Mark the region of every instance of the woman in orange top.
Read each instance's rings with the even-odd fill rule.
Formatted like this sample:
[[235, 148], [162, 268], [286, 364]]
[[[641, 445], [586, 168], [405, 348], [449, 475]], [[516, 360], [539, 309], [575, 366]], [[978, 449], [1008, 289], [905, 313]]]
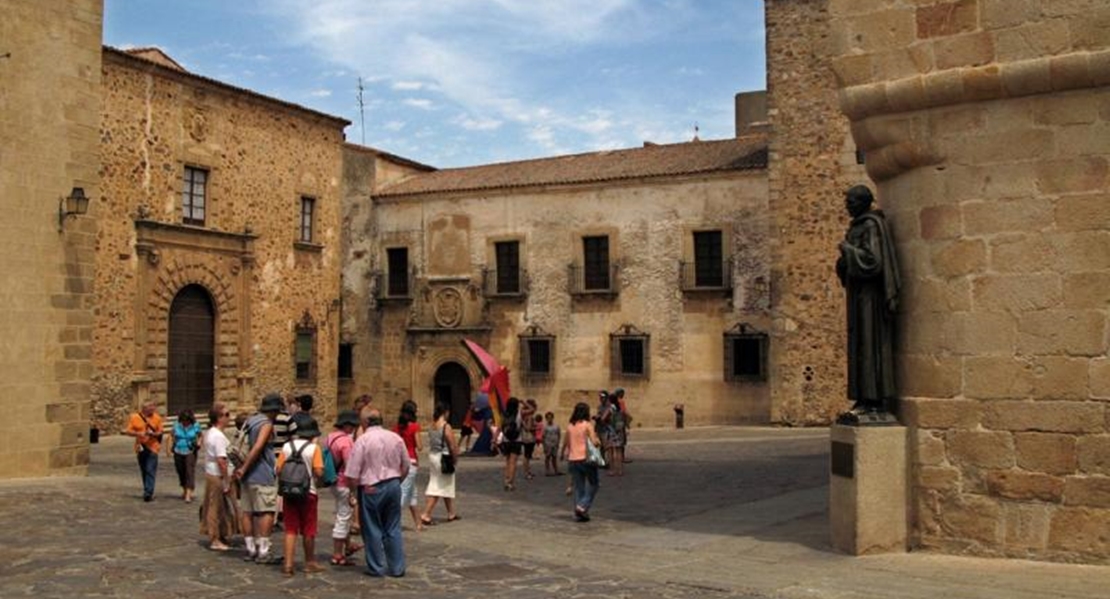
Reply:
[[161, 444], [163, 432], [163, 420], [156, 410], [156, 404], [152, 402], [145, 402], [141, 407], [139, 411], [131, 415], [127, 427], [122, 433], [135, 438], [135, 448], [143, 484], [143, 502], [152, 502], [154, 492], [156, 475], [158, 466], [158, 455]]
[[590, 418], [589, 407], [586, 403], [580, 402], [574, 408], [561, 450], [562, 457], [567, 460], [573, 483], [575, 505], [574, 512], [577, 522], [586, 522], [590, 520], [589, 511], [599, 487], [597, 465], [587, 462], [587, 440], [600, 447], [600, 441]]

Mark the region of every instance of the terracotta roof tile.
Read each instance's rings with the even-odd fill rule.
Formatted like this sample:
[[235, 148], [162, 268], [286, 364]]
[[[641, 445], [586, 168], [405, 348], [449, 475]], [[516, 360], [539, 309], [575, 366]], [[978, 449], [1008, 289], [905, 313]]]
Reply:
[[767, 164], [767, 134], [759, 133], [738, 138], [709, 141], [697, 141], [664, 145], [650, 145], [640, 148], [598, 152], [441, 170], [414, 176], [383, 188], [374, 196], [390, 197], [449, 192], [474, 191], [552, 185], [582, 184], [633, 179], [700, 174], [729, 171], [763, 169]]

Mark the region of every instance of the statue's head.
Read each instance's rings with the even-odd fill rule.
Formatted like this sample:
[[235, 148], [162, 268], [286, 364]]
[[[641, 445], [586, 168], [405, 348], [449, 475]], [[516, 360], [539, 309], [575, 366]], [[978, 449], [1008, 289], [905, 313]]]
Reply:
[[846, 192], [845, 199], [845, 204], [849, 214], [853, 217], [857, 217], [867, 212], [873, 203], [874, 199], [872, 191], [866, 185], [855, 185]]

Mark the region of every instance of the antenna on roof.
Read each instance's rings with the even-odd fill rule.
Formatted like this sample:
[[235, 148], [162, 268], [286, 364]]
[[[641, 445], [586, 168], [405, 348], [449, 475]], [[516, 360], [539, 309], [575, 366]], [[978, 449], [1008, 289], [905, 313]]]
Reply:
[[364, 111], [365, 105], [363, 95], [364, 87], [361, 75], [358, 79], [358, 88], [357, 101], [359, 109], [361, 137], [361, 145], [366, 146], [365, 137], [365, 128]]
[[699, 135], [700, 131], [699, 125], [696, 121], [694, 124], [694, 136], [692, 140], [693, 141], [700, 141]]

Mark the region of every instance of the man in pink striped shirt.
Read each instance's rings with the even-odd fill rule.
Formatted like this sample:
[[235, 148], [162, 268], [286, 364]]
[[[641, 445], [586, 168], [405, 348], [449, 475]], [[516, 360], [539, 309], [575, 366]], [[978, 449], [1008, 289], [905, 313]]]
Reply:
[[383, 428], [380, 410], [370, 409], [367, 413], [364, 433], [358, 437], [347, 461], [344, 473], [351, 490], [358, 494], [360, 515], [368, 574], [377, 577], [386, 576], [400, 577], [406, 573], [401, 528], [402, 513], [401, 498], [401, 482], [407, 474], [410, 462], [403, 439], [397, 434]]

